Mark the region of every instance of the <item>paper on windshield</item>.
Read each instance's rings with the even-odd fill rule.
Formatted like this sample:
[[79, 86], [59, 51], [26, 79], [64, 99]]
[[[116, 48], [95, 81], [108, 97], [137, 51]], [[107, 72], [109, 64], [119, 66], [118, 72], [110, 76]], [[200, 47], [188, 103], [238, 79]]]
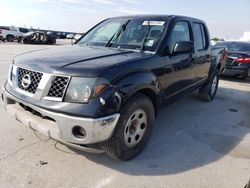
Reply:
[[[142, 25], [146, 25], [157, 26], [163, 26], [165, 23], [165, 21], [144, 21]], [[148, 24], [148, 22], [149, 22], [149, 23]]]

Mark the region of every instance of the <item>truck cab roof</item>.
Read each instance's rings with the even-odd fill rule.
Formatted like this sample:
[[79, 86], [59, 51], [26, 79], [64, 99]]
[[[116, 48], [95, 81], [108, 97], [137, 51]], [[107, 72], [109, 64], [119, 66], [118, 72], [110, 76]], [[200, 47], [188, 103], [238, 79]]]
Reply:
[[202, 22], [205, 22], [201, 20], [193, 17], [184, 16], [180, 15], [172, 15], [156, 14], [149, 14], [147, 15], [131, 15], [121, 16], [108, 18], [108, 19], [121, 18], [137, 18], [154, 19], [159, 19], [163, 20], [172, 19], [181, 19], [190, 20], [200, 22], [204, 23]]

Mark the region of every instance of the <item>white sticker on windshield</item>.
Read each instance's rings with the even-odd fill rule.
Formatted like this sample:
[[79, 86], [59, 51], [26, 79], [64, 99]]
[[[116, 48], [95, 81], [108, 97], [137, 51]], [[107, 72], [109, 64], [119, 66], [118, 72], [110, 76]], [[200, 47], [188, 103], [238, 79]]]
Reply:
[[144, 21], [142, 25], [146, 25], [157, 26], [163, 26], [165, 23], [165, 21], [149, 21], [149, 23], [148, 25], [148, 21]]

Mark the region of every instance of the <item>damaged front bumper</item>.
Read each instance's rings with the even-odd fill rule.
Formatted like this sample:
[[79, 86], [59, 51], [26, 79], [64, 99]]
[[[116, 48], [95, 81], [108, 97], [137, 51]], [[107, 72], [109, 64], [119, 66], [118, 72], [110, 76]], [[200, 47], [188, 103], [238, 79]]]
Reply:
[[1, 96], [3, 105], [8, 112], [13, 115], [15, 119], [24, 124], [30, 128], [40, 133], [50, 137], [64, 144], [74, 148], [90, 152], [101, 152], [101, 151], [93, 149], [86, 147], [86, 145], [98, 143], [109, 139], [112, 135], [117, 123], [119, 119], [120, 114], [116, 113], [111, 115], [99, 118], [87, 118], [71, 116], [60, 113], [57, 113], [49, 111], [26, 102], [14, 96], [10, 93], [3, 87]]

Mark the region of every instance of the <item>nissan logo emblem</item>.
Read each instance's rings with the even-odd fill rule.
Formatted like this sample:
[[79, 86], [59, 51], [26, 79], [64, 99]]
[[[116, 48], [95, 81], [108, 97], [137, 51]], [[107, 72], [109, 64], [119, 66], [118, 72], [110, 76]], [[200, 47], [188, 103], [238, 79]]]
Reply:
[[31, 76], [28, 74], [27, 74], [23, 76], [21, 84], [23, 88], [27, 89], [30, 85], [31, 83]]

